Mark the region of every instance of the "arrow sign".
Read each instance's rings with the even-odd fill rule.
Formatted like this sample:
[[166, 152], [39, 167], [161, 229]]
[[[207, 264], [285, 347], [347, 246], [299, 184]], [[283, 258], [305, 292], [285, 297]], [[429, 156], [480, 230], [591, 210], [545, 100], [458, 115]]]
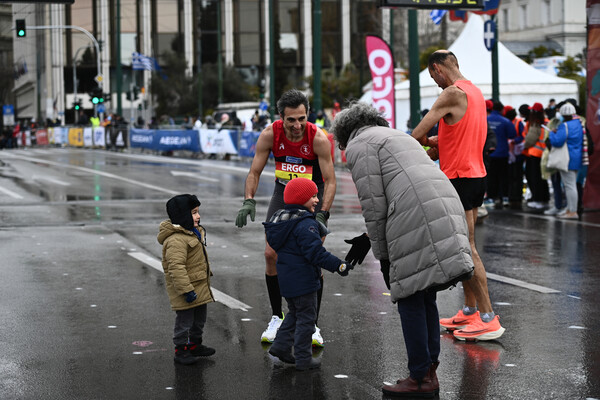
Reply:
[[490, 20], [489, 20], [484, 23], [484, 35], [483, 35], [485, 47], [490, 51], [492, 50], [496, 43], [497, 38], [496, 35], [496, 25], [494, 21]]

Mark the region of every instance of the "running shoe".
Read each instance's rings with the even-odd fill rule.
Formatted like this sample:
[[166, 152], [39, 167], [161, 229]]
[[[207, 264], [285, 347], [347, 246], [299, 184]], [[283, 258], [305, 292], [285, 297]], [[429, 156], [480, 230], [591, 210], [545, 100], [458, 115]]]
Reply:
[[315, 347], [324, 347], [323, 339], [320, 333], [320, 328], [318, 328], [315, 324], [315, 331], [312, 336], [312, 346]]
[[499, 316], [496, 315], [490, 322], [486, 323], [479, 318], [475, 321], [463, 329], [454, 331], [454, 337], [459, 340], [473, 341], [478, 340], [482, 341], [487, 340], [494, 340], [500, 338], [506, 330], [500, 325]]
[[266, 330], [262, 334], [261, 338], [261, 342], [272, 343], [275, 339], [277, 332], [283, 321], [284, 320], [277, 316], [273, 315], [270, 321]]
[[455, 316], [448, 318], [444, 318], [440, 319], [440, 325], [449, 331], [459, 330], [464, 328], [468, 325], [480, 319], [478, 311], [473, 314], [469, 315], [465, 315], [461, 308]]

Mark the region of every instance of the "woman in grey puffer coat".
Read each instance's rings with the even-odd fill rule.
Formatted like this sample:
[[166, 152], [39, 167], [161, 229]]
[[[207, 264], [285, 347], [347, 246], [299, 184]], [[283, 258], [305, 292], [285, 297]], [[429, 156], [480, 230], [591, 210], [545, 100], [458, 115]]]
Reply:
[[347, 163], [356, 186], [374, 255], [381, 263], [383, 273], [393, 301], [398, 305], [408, 357], [409, 378], [383, 388], [386, 393], [400, 393], [426, 394], [439, 391], [439, 384], [435, 375], [440, 349], [439, 319], [436, 302], [436, 292], [471, 276], [474, 267], [470, 251], [467, 225], [462, 204], [456, 191], [445, 175], [431, 160], [419, 143], [410, 136], [400, 131], [388, 128], [388, 123], [377, 110], [364, 103], [353, 103], [350, 107], [337, 114], [332, 129], [340, 148], [346, 150]]

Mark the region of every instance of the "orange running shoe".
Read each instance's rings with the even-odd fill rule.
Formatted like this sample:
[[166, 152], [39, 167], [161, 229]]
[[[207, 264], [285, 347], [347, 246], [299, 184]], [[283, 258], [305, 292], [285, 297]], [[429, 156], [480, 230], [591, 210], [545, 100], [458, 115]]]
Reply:
[[480, 319], [479, 315], [480, 315], [479, 311], [473, 314], [469, 315], [465, 315], [461, 308], [455, 316], [448, 318], [444, 318], [440, 319], [440, 325], [449, 331], [459, 330], [464, 328], [468, 325]]
[[482, 321], [480, 318], [463, 329], [454, 331], [454, 337], [459, 340], [466, 340], [470, 341], [481, 340], [494, 340], [500, 338], [503, 334], [505, 330], [499, 323], [499, 316], [496, 315], [491, 321], [487, 323]]

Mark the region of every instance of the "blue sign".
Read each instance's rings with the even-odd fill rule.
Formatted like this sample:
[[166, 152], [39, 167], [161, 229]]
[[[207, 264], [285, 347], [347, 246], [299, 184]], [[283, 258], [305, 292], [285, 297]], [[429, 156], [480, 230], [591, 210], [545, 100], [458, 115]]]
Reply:
[[97, 105], [97, 112], [99, 113], [103, 113], [105, 112], [105, 108], [104, 104], [101, 104]]
[[490, 51], [494, 48], [497, 40], [496, 26], [495, 21], [489, 20], [484, 23], [484, 33], [483, 35], [485, 47]]

